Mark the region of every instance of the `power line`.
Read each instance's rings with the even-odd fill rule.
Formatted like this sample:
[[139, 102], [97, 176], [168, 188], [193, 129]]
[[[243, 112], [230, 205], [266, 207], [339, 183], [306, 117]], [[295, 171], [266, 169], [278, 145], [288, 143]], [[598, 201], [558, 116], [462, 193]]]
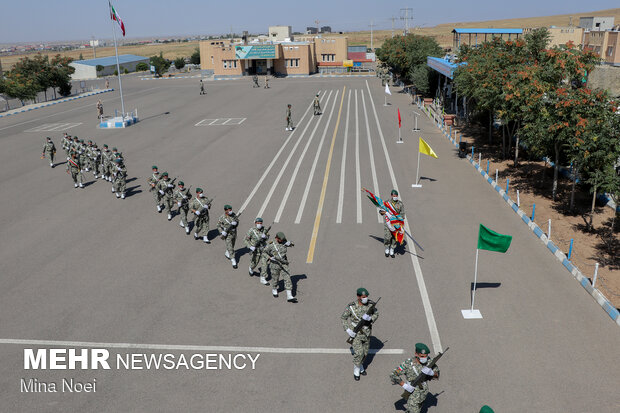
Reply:
[[[400, 11], [404, 11], [405, 13], [405, 17], [401, 16], [400, 19], [404, 21], [405, 28], [404, 31], [404, 35], [407, 35], [408, 33], [409, 20], [413, 20], [413, 15], [412, 8], [401, 8]], [[409, 16], [409, 12], [411, 12], [412, 16], [410, 18]]]

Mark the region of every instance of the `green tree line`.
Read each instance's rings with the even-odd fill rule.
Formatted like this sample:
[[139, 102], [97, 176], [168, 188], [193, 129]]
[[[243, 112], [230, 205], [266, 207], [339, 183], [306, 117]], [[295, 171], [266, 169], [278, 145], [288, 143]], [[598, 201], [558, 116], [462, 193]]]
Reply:
[[55, 99], [57, 91], [61, 96], [68, 96], [71, 92], [71, 80], [70, 75], [76, 70], [68, 64], [74, 59], [57, 55], [50, 60], [48, 56], [43, 56], [39, 54], [32, 58], [26, 57], [21, 59], [10, 71], [5, 73], [3, 77], [0, 77], [0, 93], [7, 98], [15, 99], [19, 99], [22, 104], [26, 101], [36, 101], [38, 92], [44, 92], [46, 102], [47, 100], [47, 89], [52, 88]]

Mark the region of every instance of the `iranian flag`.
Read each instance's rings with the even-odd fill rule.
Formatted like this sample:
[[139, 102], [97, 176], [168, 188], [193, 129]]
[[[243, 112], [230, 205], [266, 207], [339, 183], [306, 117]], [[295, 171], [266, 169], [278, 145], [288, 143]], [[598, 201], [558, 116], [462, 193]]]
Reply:
[[125, 29], [124, 24], [122, 20], [110, 2], [109, 1], [110, 15], [111, 19], [117, 22], [119, 25], [121, 29], [123, 37], [124, 35], [125, 37]]

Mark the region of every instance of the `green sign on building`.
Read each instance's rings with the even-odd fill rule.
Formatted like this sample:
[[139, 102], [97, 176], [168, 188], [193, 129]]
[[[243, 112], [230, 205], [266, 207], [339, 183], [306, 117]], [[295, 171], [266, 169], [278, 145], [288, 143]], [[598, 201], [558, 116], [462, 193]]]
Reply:
[[247, 46], [235, 46], [235, 57], [238, 59], [276, 59], [276, 45], [249, 45]]

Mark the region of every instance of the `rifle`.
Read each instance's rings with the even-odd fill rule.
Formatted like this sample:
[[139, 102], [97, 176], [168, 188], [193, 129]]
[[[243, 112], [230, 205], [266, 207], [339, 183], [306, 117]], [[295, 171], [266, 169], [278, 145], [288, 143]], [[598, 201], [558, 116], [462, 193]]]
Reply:
[[187, 189], [188, 196], [184, 196], [179, 189], [179, 195], [180, 193], [183, 198], [180, 202], [181, 202], [181, 206], [178, 207], [178, 211], [179, 213], [184, 204], [188, 205], [189, 203], [189, 198], [191, 198], [191, 184]]
[[[422, 372], [410, 383], [412, 387], [419, 387], [422, 382], [429, 380], [429, 376]], [[435, 367], [437, 362], [449, 349], [448, 346], [444, 351], [439, 353], [427, 366], [431, 369]], [[408, 400], [412, 393], [405, 390], [401, 395], [401, 398]], [[393, 384], [399, 384], [398, 382]]]
[[[357, 334], [363, 327], [367, 325], [366, 323], [371, 324], [369, 323], [372, 323], [362, 319], [356, 325], [353, 330], [353, 332]], [[380, 301], [381, 297], [379, 297], [376, 302], [371, 302], [365, 314], [370, 315], [371, 315], [375, 312], [374, 311], [376, 304]], [[354, 339], [353, 337], [349, 337], [347, 340], [347, 344], [352, 344]]]
[[[234, 220], [235, 221], [237, 221], [237, 226], [239, 222], [239, 217], [241, 216], [244, 211], [243, 211], [238, 214], [235, 215]], [[221, 239], [224, 240], [225, 240], [226, 236], [221, 236]], [[229, 231], [231, 226], [232, 226], [231, 224], [228, 228]], [[229, 232], [227, 231], [226, 231], [227, 233]]]

